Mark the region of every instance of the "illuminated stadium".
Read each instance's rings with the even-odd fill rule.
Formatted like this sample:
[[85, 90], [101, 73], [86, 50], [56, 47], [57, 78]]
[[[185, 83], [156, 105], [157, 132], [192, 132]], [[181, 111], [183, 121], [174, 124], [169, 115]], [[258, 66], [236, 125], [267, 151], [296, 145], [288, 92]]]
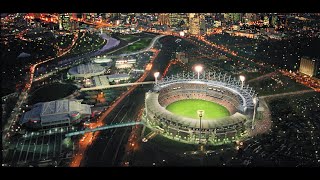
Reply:
[[222, 144], [235, 141], [247, 134], [245, 130], [251, 127], [254, 110], [257, 100], [255, 91], [250, 86], [243, 86], [243, 79], [239, 80], [225, 74], [214, 72], [204, 72], [200, 74], [201, 68], [197, 73], [183, 73], [164, 78], [156, 83], [152, 90], [146, 93], [145, 100], [145, 108], [143, 121], [146, 126], [152, 130], [168, 138], [182, 142], [192, 144]]

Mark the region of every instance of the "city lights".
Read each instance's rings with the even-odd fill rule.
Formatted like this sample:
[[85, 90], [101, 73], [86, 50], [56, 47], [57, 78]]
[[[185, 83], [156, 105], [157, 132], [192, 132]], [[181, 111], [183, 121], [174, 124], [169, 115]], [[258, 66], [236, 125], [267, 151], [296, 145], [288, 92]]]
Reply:
[[95, 166], [167, 166], [189, 164], [193, 166], [282, 166], [286, 165], [294, 167], [309, 166], [318, 166], [320, 159], [319, 129], [320, 87], [320, 60], [319, 41], [320, 13], [227, 13], [164, 13], [133, 12], [129, 13], [106, 12], [102, 13], [1, 13], [1, 60], [5, 66], [2, 70], [2, 106], [3, 136], [2, 141], [3, 167], [52, 167], [65, 166], [72, 167]]

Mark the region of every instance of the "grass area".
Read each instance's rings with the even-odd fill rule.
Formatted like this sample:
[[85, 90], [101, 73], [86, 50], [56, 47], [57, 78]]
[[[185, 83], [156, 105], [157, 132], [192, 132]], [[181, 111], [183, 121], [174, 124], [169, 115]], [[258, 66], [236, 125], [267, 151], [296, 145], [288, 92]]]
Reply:
[[135, 40], [136, 38], [137, 40], [137, 36], [129, 34], [122, 34], [118, 36], [117, 37], [123, 40], [131, 42]]
[[152, 39], [152, 37], [143, 37], [145, 38], [140, 38], [140, 40], [116, 52], [113, 54], [120, 54], [134, 52], [141, 50], [145, 48], [151, 43]]
[[248, 81], [252, 79], [254, 79], [258, 77], [263, 75], [263, 73], [261, 72], [247, 72], [244, 74], [246, 78], [246, 81]]
[[161, 135], [157, 135], [157, 136], [150, 140], [149, 142], [151, 142], [154, 144], [159, 145], [162, 149], [162, 150], [166, 151], [175, 152], [181, 152], [179, 153], [186, 151], [193, 151], [197, 150], [198, 146], [199, 145], [188, 144], [169, 139]]
[[266, 78], [258, 81], [250, 82], [249, 85], [250, 86], [260, 94], [258, 95], [269, 95], [281, 93], [292, 92], [302, 90], [304, 90], [311, 89], [307, 87], [296, 82], [288, 77], [284, 76], [280, 74], [278, 74], [271, 77]]
[[199, 110], [204, 110], [203, 120], [204, 119], [211, 119], [224, 117], [230, 115], [228, 110], [224, 107], [216, 103], [208, 101], [197, 99], [185, 99], [187, 100], [183, 100], [177, 101], [167, 106], [166, 109], [171, 112], [175, 114], [191, 118], [199, 119], [197, 112]]

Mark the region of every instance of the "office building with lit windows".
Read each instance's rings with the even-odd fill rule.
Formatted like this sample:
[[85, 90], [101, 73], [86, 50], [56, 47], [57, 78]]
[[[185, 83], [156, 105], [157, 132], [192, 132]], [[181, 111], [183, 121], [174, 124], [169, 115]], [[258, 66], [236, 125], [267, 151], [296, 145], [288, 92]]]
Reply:
[[319, 59], [312, 58], [304, 56], [305, 57], [302, 57], [300, 61], [300, 65], [299, 72], [307, 75], [313, 77], [311, 76], [315, 76], [318, 75], [320, 70], [319, 69]]

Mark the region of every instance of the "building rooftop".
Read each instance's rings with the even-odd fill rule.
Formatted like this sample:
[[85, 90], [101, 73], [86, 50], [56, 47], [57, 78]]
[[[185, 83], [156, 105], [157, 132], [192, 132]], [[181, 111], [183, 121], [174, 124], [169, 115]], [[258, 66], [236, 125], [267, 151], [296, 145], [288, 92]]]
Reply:
[[71, 74], [88, 74], [101, 72], [105, 70], [105, 68], [97, 64], [83, 64], [79, 65], [70, 69], [69, 72]]
[[126, 78], [128, 78], [131, 77], [127, 74], [114, 74], [110, 75], [108, 75], [106, 76], [110, 79]]
[[80, 112], [78, 113], [85, 114], [91, 114], [91, 110], [90, 105], [82, 104], [81, 105], [81, 101], [77, 100], [57, 100], [55, 101], [43, 102], [35, 104], [32, 109], [24, 114], [20, 121], [21, 124], [25, 123], [31, 119], [36, 120], [40, 120], [40, 118], [42, 122], [51, 121], [58, 121], [62, 119], [66, 119], [73, 113]]

